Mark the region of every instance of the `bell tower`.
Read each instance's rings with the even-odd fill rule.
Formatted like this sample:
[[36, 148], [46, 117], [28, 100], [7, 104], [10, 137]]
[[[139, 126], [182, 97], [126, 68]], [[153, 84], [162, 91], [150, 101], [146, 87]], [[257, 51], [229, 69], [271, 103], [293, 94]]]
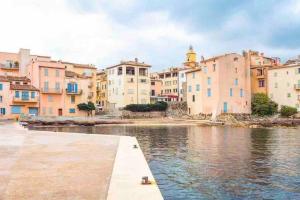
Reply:
[[197, 55], [194, 51], [192, 45], [190, 45], [188, 52], [186, 54], [186, 60], [184, 64], [187, 67], [194, 67], [198, 66], [197, 59]]

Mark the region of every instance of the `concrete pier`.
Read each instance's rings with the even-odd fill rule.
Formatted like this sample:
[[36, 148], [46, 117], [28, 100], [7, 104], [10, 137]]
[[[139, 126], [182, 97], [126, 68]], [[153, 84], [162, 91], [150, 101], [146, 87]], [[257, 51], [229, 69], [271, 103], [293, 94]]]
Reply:
[[150, 180], [154, 180], [150, 170], [140, 148], [134, 149], [132, 144], [137, 144], [136, 138], [131, 137], [98, 135], [71, 133], [43, 132], [39, 131], [30, 131], [17, 126], [15, 127], [11, 126], [0, 126], [0, 199], [18, 200], [21, 199], [35, 200], [46, 199], [75, 199], [79, 200], [84, 199], [129, 199], [133, 200], [138, 199], [162, 199], [161, 193], [156, 185], [141, 185], [141, 180], [142, 176], [149, 176]]

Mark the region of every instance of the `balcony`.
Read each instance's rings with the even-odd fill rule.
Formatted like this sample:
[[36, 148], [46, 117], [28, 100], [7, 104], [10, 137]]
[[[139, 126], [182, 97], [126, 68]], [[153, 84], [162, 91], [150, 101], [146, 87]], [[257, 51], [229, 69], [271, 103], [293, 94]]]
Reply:
[[11, 70], [18, 70], [19, 69], [19, 65], [17, 64], [18, 65], [14, 64], [13, 64], [9, 63], [11, 64], [0, 64], [0, 68], [2, 69]]
[[71, 91], [67, 89], [66, 90], [66, 94], [69, 95], [81, 95], [82, 93], [82, 89], [80, 89], [76, 91]]
[[41, 88], [41, 93], [46, 94], [62, 94], [63, 92], [63, 90], [58, 88]]
[[13, 97], [13, 102], [16, 103], [37, 103], [38, 101], [38, 97], [30, 98], [32, 97]]
[[300, 90], [300, 84], [295, 84], [294, 87], [296, 90]]

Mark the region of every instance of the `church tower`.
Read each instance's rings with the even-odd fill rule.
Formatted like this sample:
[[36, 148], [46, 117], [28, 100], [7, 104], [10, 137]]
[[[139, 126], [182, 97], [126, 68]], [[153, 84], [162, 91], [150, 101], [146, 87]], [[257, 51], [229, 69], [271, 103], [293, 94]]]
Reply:
[[190, 46], [188, 52], [186, 54], [186, 60], [184, 64], [185, 67], [188, 67], [193, 68], [197, 66], [198, 66], [197, 60], [197, 56], [195, 52], [194, 51], [192, 46]]

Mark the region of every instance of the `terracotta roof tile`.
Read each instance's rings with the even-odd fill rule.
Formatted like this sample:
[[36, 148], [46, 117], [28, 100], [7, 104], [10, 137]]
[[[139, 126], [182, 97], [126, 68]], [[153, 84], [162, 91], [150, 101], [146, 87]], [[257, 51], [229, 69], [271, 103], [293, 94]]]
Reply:
[[11, 76], [0, 76], [0, 81], [6, 82], [17, 81], [30, 82], [30, 79], [26, 77]]
[[39, 91], [37, 88], [31, 85], [25, 85], [11, 84], [10, 87], [11, 90], [26, 90], [35, 91]]

